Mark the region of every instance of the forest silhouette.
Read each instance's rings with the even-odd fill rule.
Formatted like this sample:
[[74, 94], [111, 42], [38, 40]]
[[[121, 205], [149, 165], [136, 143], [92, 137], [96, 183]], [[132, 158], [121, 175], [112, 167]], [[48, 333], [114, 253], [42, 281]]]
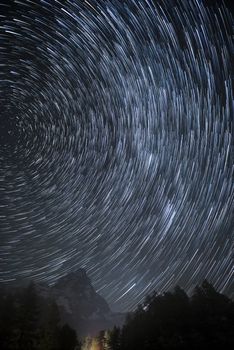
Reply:
[[61, 325], [59, 310], [57, 305], [53, 300], [44, 298], [39, 296], [33, 283], [30, 283], [28, 287], [19, 289], [16, 291], [5, 293], [1, 293], [0, 298], [0, 350], [72, 350], [80, 348], [77, 338], [76, 332], [67, 324]]
[[110, 330], [102, 330], [97, 337], [78, 340], [76, 332], [69, 325], [61, 323], [58, 307], [54, 301], [39, 296], [33, 283], [27, 287], [0, 294], [0, 350], [73, 350], [77, 349], [88, 350], [146, 350], [199, 349], [219, 349], [228, 350], [234, 348], [234, 302], [226, 296], [220, 293], [209, 283], [205, 280], [201, 285], [195, 288], [192, 296], [188, 296], [184, 290], [177, 286], [173, 291], [162, 294], [153, 293], [147, 296], [142, 304], [133, 312], [127, 315], [125, 323], [122, 328], [116, 327]]
[[146, 297], [144, 303], [138, 306], [137, 310], [133, 313], [127, 316], [125, 324], [122, 328], [115, 327], [111, 330], [107, 332], [101, 332], [96, 340], [97, 349], [102, 350], [178, 350], [182, 350], [221, 349], [225, 350], [234, 349], [234, 302], [226, 296], [216, 291], [214, 287], [205, 280], [201, 285], [196, 287], [191, 297], [188, 296], [185, 291], [178, 286], [171, 292], [167, 292], [161, 295], [154, 292]]

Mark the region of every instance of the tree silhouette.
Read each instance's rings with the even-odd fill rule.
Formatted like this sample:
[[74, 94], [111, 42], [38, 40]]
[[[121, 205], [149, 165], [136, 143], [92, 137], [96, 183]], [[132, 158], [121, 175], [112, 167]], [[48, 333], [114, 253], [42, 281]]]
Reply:
[[[216, 348], [231, 349], [234, 347], [234, 302], [224, 295], [216, 291], [210, 283], [205, 280], [201, 285], [196, 287], [192, 296], [189, 298], [185, 291], [178, 286], [171, 292], [167, 292], [161, 295], [154, 293], [146, 297], [142, 306], [140, 305], [135, 312], [128, 316], [124, 326], [118, 332], [118, 337], [116, 331], [110, 332], [110, 344], [112, 350], [116, 349], [116, 345], [122, 350], [133, 350], [159, 349], [163, 350], [180, 349], [200, 349]], [[116, 343], [116, 336], [118, 338]]]
[[75, 331], [67, 325], [60, 327], [60, 319], [58, 307], [54, 301], [38, 296], [36, 289], [33, 283], [30, 283], [28, 287], [15, 290], [8, 292], [0, 292], [0, 350], [72, 350], [80, 348]]
[[0, 313], [1, 317], [0, 320], [0, 339], [1, 349], [4, 350], [9, 350], [18, 349], [18, 340], [19, 334], [17, 314], [17, 309], [14, 298], [10, 293], [6, 298], [1, 297], [1, 302]]
[[35, 287], [33, 283], [30, 283], [29, 285], [23, 292], [20, 299], [19, 316], [19, 350], [36, 350], [38, 341], [39, 333], [39, 302], [38, 297], [36, 293]]
[[79, 344], [78, 343], [76, 333], [69, 325], [65, 324], [61, 329], [60, 331], [59, 340], [60, 347], [58, 348], [61, 350], [73, 350], [78, 347]]
[[58, 307], [54, 301], [49, 301], [49, 303], [46, 303], [42, 309], [42, 314], [40, 328], [40, 337], [38, 350], [55, 350], [59, 348], [59, 331], [60, 333], [59, 324], [60, 320]]

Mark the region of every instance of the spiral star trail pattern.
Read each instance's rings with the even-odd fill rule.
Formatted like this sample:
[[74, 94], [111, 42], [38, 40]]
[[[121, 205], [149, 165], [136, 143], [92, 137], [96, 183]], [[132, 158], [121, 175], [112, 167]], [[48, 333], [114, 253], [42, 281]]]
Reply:
[[207, 7], [203, 1], [153, 1], [37, 0], [2, 1], [0, 7], [0, 103], [1, 107], [0, 156], [0, 283], [7, 283], [23, 277], [53, 283], [61, 276], [80, 267], [85, 268], [97, 291], [105, 297], [114, 309], [131, 310], [153, 289], [162, 292], [178, 284], [189, 290], [206, 277], [221, 291], [232, 293], [234, 213], [233, 158], [233, 16], [224, 6]]

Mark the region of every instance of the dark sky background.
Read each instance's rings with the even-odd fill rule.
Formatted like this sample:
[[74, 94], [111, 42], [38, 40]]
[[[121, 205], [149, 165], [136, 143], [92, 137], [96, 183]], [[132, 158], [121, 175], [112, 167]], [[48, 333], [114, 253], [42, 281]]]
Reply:
[[233, 296], [234, 181], [233, 172], [234, 157], [233, 126], [233, 8], [232, 1], [226, 1], [226, 9], [217, 1], [162, 1], [30, 0], [6, 1], [0, 2], [0, 284], [28, 278], [52, 283], [62, 276], [81, 267], [85, 268], [97, 291], [104, 296], [113, 309], [125, 311], [133, 308], [153, 289], [162, 292], [178, 284], [190, 291], [206, 277], [221, 291]]

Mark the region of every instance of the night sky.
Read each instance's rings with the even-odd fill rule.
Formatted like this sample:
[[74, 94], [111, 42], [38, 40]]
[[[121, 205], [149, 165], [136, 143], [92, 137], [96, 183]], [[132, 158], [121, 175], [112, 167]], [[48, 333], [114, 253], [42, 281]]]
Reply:
[[113, 309], [124, 311], [134, 308], [146, 294], [155, 290], [162, 292], [178, 284], [189, 292], [206, 277], [220, 291], [233, 296], [234, 180], [233, 56], [234, 50], [233, 34], [234, 20], [229, 3], [196, 1], [110, 0], [1, 0], [0, 5], [0, 283], [4, 284], [19, 279], [31, 278], [37, 281], [55, 282], [58, 278], [81, 267], [85, 268], [96, 290], [105, 297]]

